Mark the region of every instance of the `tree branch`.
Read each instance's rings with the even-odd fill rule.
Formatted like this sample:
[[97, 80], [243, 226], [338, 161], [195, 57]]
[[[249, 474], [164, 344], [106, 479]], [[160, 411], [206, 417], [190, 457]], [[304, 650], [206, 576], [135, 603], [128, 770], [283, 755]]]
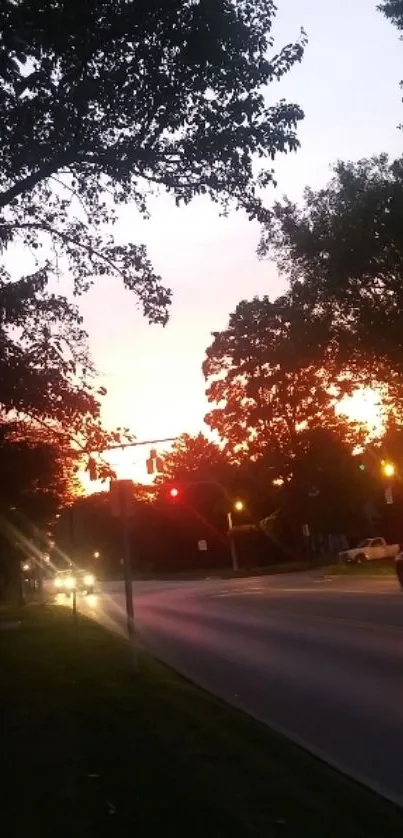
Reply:
[[47, 178], [60, 168], [61, 165], [72, 160], [71, 149], [70, 152], [64, 152], [56, 156], [46, 163], [39, 169], [18, 182], [8, 189], [0, 194], [0, 208], [7, 206], [12, 200], [25, 192], [32, 190], [40, 181]]
[[24, 222], [26, 223], [0, 224], [0, 234], [2, 229], [31, 229], [41, 231], [47, 233], [52, 236], [56, 236], [66, 243], [72, 244], [83, 249], [102, 260], [123, 277], [124, 277], [124, 272], [108, 257], [90, 245], [82, 242], [81, 240], [62, 231], [56, 229], [47, 224], [36, 222]]

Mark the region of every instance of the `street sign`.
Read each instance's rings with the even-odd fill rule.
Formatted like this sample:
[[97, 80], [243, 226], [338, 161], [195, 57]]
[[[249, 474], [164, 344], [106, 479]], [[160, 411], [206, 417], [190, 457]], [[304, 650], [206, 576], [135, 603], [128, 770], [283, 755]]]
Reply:
[[393, 492], [391, 487], [387, 487], [385, 490], [385, 500], [387, 505], [391, 505], [394, 503]]
[[133, 491], [134, 485], [132, 480], [111, 480], [110, 485], [110, 506], [112, 516], [123, 519], [127, 519], [133, 516], [134, 512], [134, 495]]
[[207, 545], [207, 541], [203, 539], [202, 539], [198, 541], [198, 550], [202, 552], [203, 552], [207, 551], [208, 547]]

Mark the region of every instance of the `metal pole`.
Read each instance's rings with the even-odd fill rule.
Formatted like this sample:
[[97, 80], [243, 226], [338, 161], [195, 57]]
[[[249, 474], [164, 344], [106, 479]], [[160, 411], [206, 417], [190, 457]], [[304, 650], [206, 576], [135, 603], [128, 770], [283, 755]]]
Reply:
[[229, 532], [228, 531], [233, 571], [237, 572], [239, 568], [238, 563], [238, 559], [235, 541], [232, 531], [233, 528], [232, 515], [231, 511], [227, 511], [227, 516]]
[[70, 508], [69, 522], [70, 528], [69, 526], [70, 531], [69, 536], [70, 534], [70, 557], [71, 561], [74, 561], [75, 541], [75, 529], [74, 512], [74, 508], [72, 504]]
[[37, 575], [38, 593], [38, 597], [40, 604], [44, 604], [44, 593], [43, 576], [43, 572], [42, 559], [39, 559], [37, 565]]
[[29, 559], [33, 563], [34, 581], [34, 585], [40, 604], [44, 604], [43, 565], [43, 561], [42, 541], [39, 529], [36, 525], [33, 525], [31, 543], [33, 556]]
[[134, 617], [133, 594], [131, 559], [130, 531], [129, 526], [129, 521], [127, 515], [124, 515], [122, 522], [123, 544], [123, 559], [124, 575], [125, 593], [128, 637], [133, 653], [135, 666], [136, 664], [135, 634]]
[[24, 583], [22, 569], [22, 562], [18, 560], [18, 603], [20, 607], [25, 605], [25, 598]]
[[73, 588], [72, 597], [73, 597], [72, 604], [73, 617], [74, 623], [77, 623], [77, 602], [76, 593], [76, 589], [75, 587]]

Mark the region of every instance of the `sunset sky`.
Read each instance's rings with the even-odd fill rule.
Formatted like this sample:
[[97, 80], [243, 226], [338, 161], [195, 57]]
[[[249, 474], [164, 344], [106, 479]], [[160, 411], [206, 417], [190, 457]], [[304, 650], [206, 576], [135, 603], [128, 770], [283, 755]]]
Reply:
[[[255, 252], [260, 230], [239, 212], [223, 220], [209, 200], [197, 200], [187, 208], [177, 209], [165, 195], [153, 200], [151, 221], [143, 222], [131, 206], [124, 207], [116, 234], [119, 239], [146, 243], [153, 263], [174, 292], [171, 320], [166, 328], [150, 327], [136, 310], [134, 297], [110, 280], [99, 280], [81, 304], [90, 338], [93, 357], [108, 393], [104, 401], [103, 414], [106, 426], [127, 425], [140, 438], [176, 436], [185, 431], [192, 433], [202, 430], [206, 404], [201, 366], [212, 331], [224, 329], [231, 311], [241, 299], [266, 294], [275, 297], [282, 289], [273, 265], [258, 260]], [[307, 116], [298, 131], [302, 146], [297, 155], [278, 157], [275, 164], [279, 188], [267, 192], [268, 203], [285, 193], [297, 199], [306, 183], [316, 188], [329, 180], [329, 165], [337, 159], [355, 159], [385, 151], [397, 156], [402, 152], [403, 138], [397, 127], [403, 118], [399, 81], [403, 76], [403, 46], [396, 31], [376, 9], [376, 0], [339, 0], [339, 4], [315, 0], [278, 0], [279, 11], [275, 28], [276, 48], [297, 38], [302, 25], [310, 38], [305, 58], [280, 84], [270, 86], [269, 97], [292, 100], [302, 106]], [[118, 476], [144, 478], [145, 451], [139, 450], [126, 455]]]

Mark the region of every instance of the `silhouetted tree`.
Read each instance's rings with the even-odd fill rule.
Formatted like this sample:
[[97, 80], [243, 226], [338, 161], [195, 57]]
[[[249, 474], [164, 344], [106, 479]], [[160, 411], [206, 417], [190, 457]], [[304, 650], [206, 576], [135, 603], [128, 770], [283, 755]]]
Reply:
[[43, 429], [19, 422], [2, 422], [0, 426], [0, 594], [12, 595], [19, 591], [18, 578], [19, 562], [36, 554], [36, 550], [49, 553], [49, 529], [56, 513], [62, 504], [67, 502], [76, 488], [74, 477], [74, 463], [67, 458], [65, 452]]
[[296, 305], [308, 305], [312, 311], [327, 319], [327, 327], [332, 338], [332, 350], [335, 361], [350, 372], [351, 378], [365, 385], [382, 387], [385, 405], [401, 415], [403, 404], [403, 237], [401, 221], [403, 210], [403, 160], [390, 162], [385, 155], [356, 163], [338, 163], [334, 170], [334, 177], [326, 187], [316, 191], [306, 189], [303, 204], [298, 205], [286, 199], [275, 205], [273, 215], [260, 249], [274, 258], [282, 275], [289, 280]]
[[312, 531], [326, 535], [332, 533], [348, 533], [352, 530], [366, 529], [365, 506], [375, 498], [375, 486], [373, 478], [367, 469], [363, 472], [360, 468], [361, 459], [354, 455], [347, 433], [341, 425], [336, 431], [324, 427], [304, 432], [305, 440], [304, 448], [294, 462], [292, 479], [287, 487], [287, 503], [300, 523], [307, 523], [311, 525]]
[[383, 12], [388, 19], [400, 30], [403, 30], [403, 4], [402, 0], [384, 0], [378, 7], [379, 11]]
[[228, 461], [218, 445], [210, 440], [201, 433], [195, 436], [185, 433], [179, 437], [170, 450], [163, 454], [161, 458], [163, 467], [162, 475], [158, 478], [158, 482], [175, 481], [203, 481], [223, 478], [228, 471], [229, 467]]
[[219, 435], [225, 443], [225, 449], [232, 458], [240, 462], [246, 457], [256, 460], [263, 458], [272, 478], [280, 476], [285, 479], [292, 474], [292, 462], [303, 448], [305, 440], [304, 430], [323, 426], [334, 428], [343, 423], [335, 414], [336, 400], [351, 389], [351, 382], [334, 362], [332, 339], [327, 318], [322, 316], [321, 312], [295, 305], [292, 296], [286, 295], [272, 303], [267, 297], [240, 303], [230, 318], [228, 329], [215, 334], [203, 368], [208, 384], [208, 400], [217, 405], [206, 417], [206, 421]]
[[85, 290], [97, 274], [121, 277], [125, 286], [134, 291], [149, 321], [166, 323], [170, 292], [163, 288], [143, 245], [115, 240], [112, 233], [118, 207], [131, 201], [146, 218], [149, 188], [168, 190], [178, 203], [187, 203], [196, 195], [207, 194], [225, 207], [231, 202], [243, 207], [251, 218], [264, 214], [257, 189], [273, 181], [272, 171], [266, 167], [256, 178], [252, 159], [272, 160], [276, 154], [298, 148], [295, 127], [303, 115], [298, 106], [283, 101], [267, 105], [266, 86], [282, 77], [303, 55], [304, 37], [273, 54], [271, 32], [275, 11], [272, 0], [220, 0], [196, 3], [191, 0], [95, 0], [89, 4], [60, 0], [50, 4], [44, 0], [3, 0], [1, 13], [0, 68], [0, 117], [2, 140], [0, 171], [0, 240], [3, 251], [14, 243], [31, 248], [41, 262], [41, 281], [46, 284], [68, 266], [76, 294]]

